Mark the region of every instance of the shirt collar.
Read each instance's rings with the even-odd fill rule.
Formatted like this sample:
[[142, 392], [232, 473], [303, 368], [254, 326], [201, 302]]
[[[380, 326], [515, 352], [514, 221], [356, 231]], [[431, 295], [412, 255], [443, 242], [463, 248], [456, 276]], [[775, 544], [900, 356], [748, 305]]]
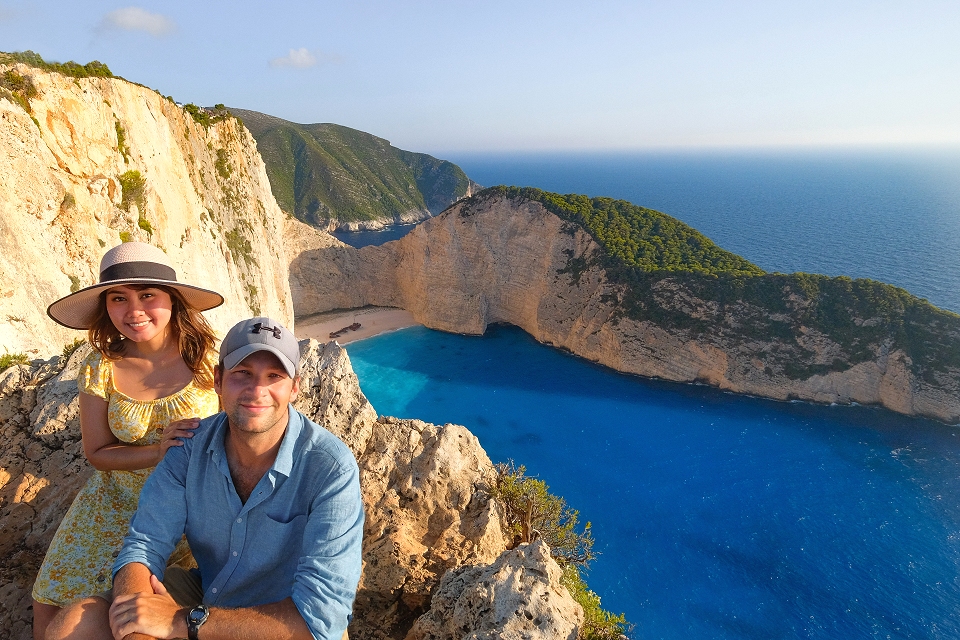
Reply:
[[224, 439], [227, 422], [227, 418], [225, 412], [221, 412], [212, 417], [211, 435], [207, 449], [208, 453], [225, 455], [224, 443]]
[[272, 470], [282, 474], [286, 477], [290, 476], [294, 462], [294, 453], [296, 445], [303, 427], [303, 419], [300, 413], [295, 410], [292, 404], [288, 404], [288, 421], [285, 433], [272, 468]]
[[[286, 426], [286, 430], [271, 471], [275, 471], [287, 477], [291, 474], [294, 462], [294, 454], [297, 442], [303, 427], [303, 419], [300, 413], [294, 409], [292, 404], [288, 404], [288, 422]], [[213, 454], [215, 459], [219, 457], [226, 461], [224, 445], [228, 421], [225, 413], [222, 412], [215, 417], [211, 433], [211, 437], [207, 451]]]

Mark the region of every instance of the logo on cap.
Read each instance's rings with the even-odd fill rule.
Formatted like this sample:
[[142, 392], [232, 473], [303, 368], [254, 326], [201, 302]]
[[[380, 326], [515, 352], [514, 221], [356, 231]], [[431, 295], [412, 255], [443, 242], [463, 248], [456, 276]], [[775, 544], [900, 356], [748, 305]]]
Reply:
[[274, 337], [279, 340], [282, 336], [281, 327], [278, 326], [272, 327], [263, 326], [263, 323], [256, 323], [252, 328], [252, 333], [256, 333], [259, 334], [262, 330], [272, 332]]

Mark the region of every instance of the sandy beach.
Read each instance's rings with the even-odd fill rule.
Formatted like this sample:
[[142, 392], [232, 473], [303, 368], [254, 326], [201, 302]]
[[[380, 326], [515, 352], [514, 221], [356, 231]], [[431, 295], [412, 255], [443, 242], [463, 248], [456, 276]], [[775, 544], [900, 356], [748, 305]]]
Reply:
[[299, 339], [313, 338], [321, 342], [331, 341], [330, 333], [338, 331], [355, 323], [362, 325], [357, 329], [343, 332], [335, 340], [342, 345], [355, 341], [418, 324], [410, 312], [401, 309], [385, 307], [367, 307], [353, 310], [339, 310], [297, 318], [295, 325], [295, 333]]

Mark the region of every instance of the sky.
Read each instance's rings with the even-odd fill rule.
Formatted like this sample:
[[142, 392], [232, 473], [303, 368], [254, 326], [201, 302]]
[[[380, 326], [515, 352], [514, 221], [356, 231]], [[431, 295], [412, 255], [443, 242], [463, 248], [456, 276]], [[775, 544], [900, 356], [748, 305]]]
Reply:
[[738, 0], [715, 2], [685, 0], [500, 1], [352, 0], [139, 2], [0, 0], [0, 51], [34, 50], [48, 60], [104, 61], [114, 73], [174, 97], [179, 102], [253, 109], [299, 123], [333, 122], [385, 137], [398, 147], [427, 153], [581, 150], [820, 147], [960, 146], [960, 1]]

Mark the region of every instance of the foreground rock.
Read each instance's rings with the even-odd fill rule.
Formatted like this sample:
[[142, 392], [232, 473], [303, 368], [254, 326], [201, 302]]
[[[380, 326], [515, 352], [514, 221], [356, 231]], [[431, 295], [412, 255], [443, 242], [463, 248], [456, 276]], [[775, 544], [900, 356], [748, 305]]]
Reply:
[[362, 490], [368, 519], [364, 531], [364, 569], [355, 609], [361, 621], [351, 626], [351, 637], [358, 640], [402, 638], [415, 619], [429, 608], [432, 593], [444, 573], [466, 564], [486, 564], [495, 559], [506, 547], [496, 503], [490, 500], [489, 490], [495, 478], [493, 466], [476, 438], [463, 427], [455, 425], [438, 426], [417, 421], [385, 418], [378, 422], [366, 449], [359, 457]]
[[[353, 639], [403, 639], [420, 616], [429, 611], [439, 582], [448, 571], [471, 567], [481, 571], [496, 560], [487, 573], [510, 581], [486, 594], [497, 606], [474, 614], [465, 635], [445, 635], [441, 637], [466, 637], [473, 631], [495, 629], [504, 607], [519, 607], [532, 614], [519, 616], [509, 627], [525, 638], [555, 638], [554, 631], [576, 625], [578, 607], [559, 583], [559, 575], [542, 545], [506, 556], [498, 504], [489, 497], [495, 476], [493, 466], [474, 435], [462, 427], [378, 417], [361, 391], [345, 351], [334, 342], [321, 344], [311, 340], [301, 342], [303, 374], [296, 406], [346, 441], [358, 458], [366, 516], [363, 553], [364, 566], [350, 634]], [[10, 368], [0, 374], [0, 436], [6, 444], [0, 458], [0, 610], [0, 626], [10, 640], [31, 639], [30, 589], [43, 556], [65, 511], [92, 471], [83, 456], [79, 427], [76, 379], [80, 364], [89, 347], [83, 346], [64, 363], [62, 358]], [[525, 595], [548, 598], [549, 612], [538, 602], [522, 603]], [[531, 587], [529, 591], [515, 592], [517, 586]], [[540, 576], [528, 586], [529, 576]]]
[[416, 621], [406, 640], [458, 640], [465, 637], [474, 640], [488, 639], [519, 640], [535, 637], [575, 640], [583, 620], [583, 611], [570, 597], [566, 589], [559, 582], [562, 570], [550, 556], [549, 548], [540, 539], [503, 553], [492, 565], [466, 567], [446, 573], [434, 595], [430, 610]]
[[[296, 283], [295, 313], [299, 316], [366, 305], [399, 307], [412, 312], [419, 323], [444, 331], [481, 335], [490, 323], [507, 323], [520, 327], [540, 341], [624, 372], [675, 381], [705, 383], [730, 391], [783, 400], [796, 399], [825, 403], [855, 403], [879, 405], [900, 413], [925, 416], [949, 422], [960, 421], [960, 370], [953, 366], [919, 375], [910, 356], [896, 344], [893, 334], [870, 345], [868, 358], [842, 365], [849, 352], [831, 336], [796, 322], [787, 314], [745, 302], [715, 303], [678, 275], [652, 279], [642, 303], [662, 320], [638, 320], [624, 312], [625, 286], [612, 282], [596, 258], [602, 250], [585, 230], [552, 214], [540, 202], [483, 196], [458, 203], [397, 241], [357, 250], [338, 243], [302, 240], [299, 256], [290, 263], [291, 282]], [[948, 347], [960, 341], [956, 318], [946, 318], [938, 339]], [[785, 336], [743, 329], [749, 322], [789, 327], [793, 335]], [[799, 315], [808, 302], [798, 297], [788, 297], [784, 305]], [[860, 327], [877, 326], [878, 319], [851, 314]]]
[[0, 625], [10, 639], [31, 638], [32, 620], [30, 593], [35, 575], [61, 518], [79, 490], [93, 472], [83, 456], [80, 434], [76, 379], [86, 349], [79, 349], [62, 368], [58, 358], [35, 366], [13, 366], [0, 374], [0, 436], [5, 444], [0, 459], [0, 585]]

